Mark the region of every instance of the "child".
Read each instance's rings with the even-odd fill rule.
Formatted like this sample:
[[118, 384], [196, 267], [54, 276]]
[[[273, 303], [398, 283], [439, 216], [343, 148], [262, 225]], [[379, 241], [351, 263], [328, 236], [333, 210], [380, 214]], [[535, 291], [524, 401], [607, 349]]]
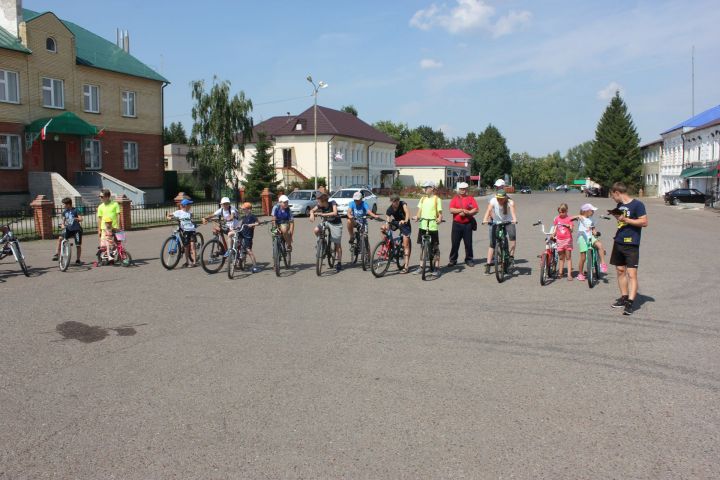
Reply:
[[113, 220], [110, 216], [106, 216], [102, 218], [102, 223], [101, 242], [100, 244], [101, 248], [105, 248], [108, 255], [108, 257], [115, 247], [114, 235], [115, 231], [113, 228]]
[[579, 265], [579, 272], [577, 279], [581, 281], [587, 280], [584, 274], [583, 275], [586, 253], [591, 246], [597, 249], [600, 259], [600, 266], [602, 273], [607, 273], [607, 266], [605, 262], [605, 253], [604, 248], [601, 242], [595, 239], [596, 232], [594, 222], [591, 217], [597, 209], [591, 203], [587, 203], [581, 206], [580, 215], [574, 217], [578, 222], [578, 245], [580, 254]]
[[572, 249], [572, 228], [573, 230], [572, 218], [567, 215], [568, 207], [567, 203], [562, 203], [558, 208], [559, 215], [553, 220], [554, 230], [554, 237], [556, 241], [557, 250], [559, 255], [559, 260], [558, 277], [562, 277], [565, 261], [567, 258], [568, 266], [568, 270], [567, 277], [568, 281], [572, 281], [572, 261], [571, 257]]
[[254, 228], [258, 225], [258, 219], [252, 212], [252, 203], [246, 202], [242, 204], [241, 208], [243, 216], [240, 221], [241, 225], [245, 225], [241, 232], [242, 240], [243, 244], [248, 256], [252, 262], [252, 273], [256, 273], [260, 271], [256, 264], [256, 259], [252, 250], [254, 232]]
[[196, 227], [192, 220], [191, 206], [193, 201], [189, 199], [183, 199], [180, 203], [180, 209], [172, 213], [166, 213], [167, 219], [170, 220], [174, 218], [180, 221], [180, 228], [182, 235], [184, 245], [190, 247], [185, 249], [186, 257], [186, 261], [183, 267], [193, 266], [194, 268], [197, 264], [196, 245]]
[[67, 239], [74, 238], [76, 246], [77, 256], [75, 263], [78, 265], [82, 265], [81, 256], [81, 247], [83, 230], [80, 224], [82, 221], [82, 216], [79, 215], [77, 209], [73, 208], [72, 199], [66, 196], [62, 201], [64, 208], [60, 215], [61, 224], [60, 225], [64, 230], [58, 240], [56, 253], [51, 260], [57, 261], [59, 257], [61, 244], [63, 238]]
[[223, 197], [220, 202], [220, 208], [207, 217], [202, 218], [203, 224], [207, 224], [208, 220], [222, 216], [225, 222], [225, 226], [221, 228], [220, 226], [213, 227], [213, 234], [221, 234], [220, 237], [223, 244], [223, 251], [227, 251], [227, 246], [224, 234], [234, 235], [234, 229], [239, 226], [239, 213], [231, 204], [229, 197]]

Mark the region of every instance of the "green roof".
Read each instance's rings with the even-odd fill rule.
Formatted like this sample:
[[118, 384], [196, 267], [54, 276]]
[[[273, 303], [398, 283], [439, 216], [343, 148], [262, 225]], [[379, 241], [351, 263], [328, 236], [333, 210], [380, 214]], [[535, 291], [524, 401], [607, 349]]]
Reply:
[[46, 133], [57, 133], [74, 135], [91, 136], [97, 135], [99, 131], [96, 126], [84, 121], [72, 112], [65, 112], [57, 116], [53, 117], [40, 118], [27, 125], [25, 131], [28, 132], [37, 133], [47, 126]]
[[13, 50], [24, 53], [31, 53], [31, 51], [24, 46], [22, 44], [17, 37], [16, 37], [0, 26], [0, 48], [3, 48]]
[[[76, 64], [125, 74], [169, 83], [169, 81], [146, 65], [113, 43], [71, 22], [61, 19], [60, 21], [66, 26], [75, 37], [76, 53]], [[25, 22], [29, 22], [38, 17], [48, 12], [40, 13], [23, 8], [23, 18]]]

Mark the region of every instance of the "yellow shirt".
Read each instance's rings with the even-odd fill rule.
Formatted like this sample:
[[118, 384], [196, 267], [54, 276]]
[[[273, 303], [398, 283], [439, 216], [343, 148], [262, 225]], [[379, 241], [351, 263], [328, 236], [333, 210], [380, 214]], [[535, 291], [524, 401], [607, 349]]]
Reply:
[[429, 197], [425, 196], [420, 199], [418, 206], [420, 210], [420, 219], [433, 219], [430, 221], [421, 220], [419, 224], [420, 229], [426, 229], [429, 231], [438, 231], [438, 225], [436, 219], [438, 214], [442, 212], [441, 200], [435, 195]]
[[108, 204], [102, 203], [98, 205], [97, 209], [98, 225], [102, 224], [102, 219], [105, 217], [110, 217], [112, 220], [112, 225], [114, 229], [119, 229], [119, 222], [120, 206], [116, 201], [112, 201]]

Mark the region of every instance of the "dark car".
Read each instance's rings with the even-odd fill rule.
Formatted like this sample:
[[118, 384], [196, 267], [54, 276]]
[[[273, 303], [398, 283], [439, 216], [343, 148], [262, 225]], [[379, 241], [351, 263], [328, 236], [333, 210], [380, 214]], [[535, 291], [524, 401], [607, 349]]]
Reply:
[[525, 186], [521, 188], [520, 193], [523, 194], [531, 194], [532, 192], [530, 187], [529, 186]]
[[680, 203], [699, 203], [704, 204], [706, 199], [705, 194], [695, 189], [687, 188], [678, 188], [666, 193], [664, 196], [665, 204], [676, 205]]
[[592, 187], [591, 187], [584, 189], [586, 197], [599, 197], [601, 196], [601, 192], [600, 188]]

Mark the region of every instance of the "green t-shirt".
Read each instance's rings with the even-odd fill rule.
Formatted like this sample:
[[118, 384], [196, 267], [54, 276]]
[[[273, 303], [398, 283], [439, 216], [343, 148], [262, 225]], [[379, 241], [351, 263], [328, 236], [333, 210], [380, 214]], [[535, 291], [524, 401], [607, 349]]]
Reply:
[[110, 217], [112, 220], [112, 225], [114, 229], [119, 229], [119, 224], [120, 206], [116, 201], [112, 201], [108, 204], [102, 203], [98, 205], [97, 210], [98, 224], [101, 225], [103, 217]]
[[438, 231], [438, 225], [436, 219], [438, 214], [442, 212], [441, 200], [435, 195], [429, 197], [425, 196], [420, 199], [418, 206], [420, 210], [420, 219], [433, 219], [430, 221], [421, 220], [418, 227], [423, 230], [427, 228], [428, 231]]

